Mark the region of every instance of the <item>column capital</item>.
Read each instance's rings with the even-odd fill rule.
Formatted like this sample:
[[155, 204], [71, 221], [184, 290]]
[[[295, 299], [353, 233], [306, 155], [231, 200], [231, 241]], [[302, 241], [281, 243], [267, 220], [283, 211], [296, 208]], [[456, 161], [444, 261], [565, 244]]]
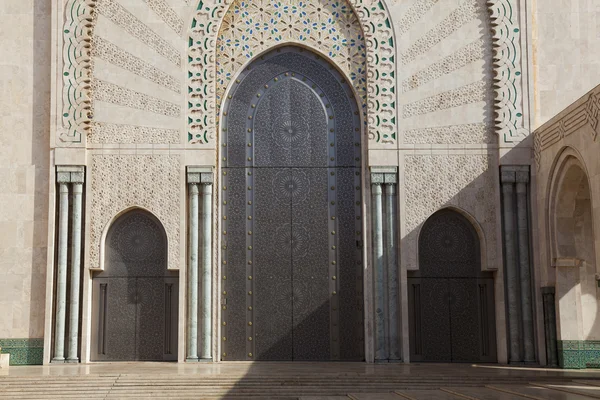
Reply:
[[528, 183], [529, 181], [530, 166], [526, 165], [505, 165], [500, 167], [500, 175], [501, 183]]
[[212, 167], [198, 167], [188, 166], [187, 169], [187, 181], [189, 184], [193, 184], [212, 185], [214, 181], [214, 175]]
[[371, 169], [371, 184], [397, 184], [398, 178], [398, 167], [374, 167], [369, 168]]
[[58, 183], [76, 183], [83, 184], [85, 181], [85, 166], [56, 166], [56, 178]]

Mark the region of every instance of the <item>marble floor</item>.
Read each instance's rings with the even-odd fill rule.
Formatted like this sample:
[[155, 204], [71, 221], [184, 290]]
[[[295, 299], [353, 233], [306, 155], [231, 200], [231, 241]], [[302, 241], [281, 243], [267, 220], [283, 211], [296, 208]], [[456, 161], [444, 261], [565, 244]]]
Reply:
[[393, 399], [436, 400], [458, 399], [487, 400], [537, 399], [542, 400], [581, 400], [600, 399], [600, 370], [564, 370], [496, 365], [444, 364], [376, 364], [354, 363], [318, 363], [227, 362], [218, 364], [136, 363], [96, 363], [83, 365], [13, 366], [0, 370], [0, 398], [29, 399], [48, 399], [87, 398], [122, 399], [140, 398], [201, 399], [342, 400], [389, 400]]

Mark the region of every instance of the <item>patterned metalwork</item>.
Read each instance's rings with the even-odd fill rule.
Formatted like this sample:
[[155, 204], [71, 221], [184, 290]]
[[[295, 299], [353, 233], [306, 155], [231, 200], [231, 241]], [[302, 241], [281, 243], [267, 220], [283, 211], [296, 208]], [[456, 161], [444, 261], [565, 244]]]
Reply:
[[283, 47], [261, 57], [242, 72], [236, 81], [225, 103], [222, 121], [223, 155], [222, 199], [223, 203], [222, 261], [224, 280], [222, 296], [223, 360], [359, 360], [363, 358], [361, 190], [360, 115], [350, 87], [343, 77], [320, 57], [301, 48]]
[[449, 210], [442, 210], [432, 216], [423, 226], [419, 240], [419, 272], [409, 272], [409, 293], [411, 360], [437, 362], [496, 362], [494, 315], [493, 278], [490, 273], [481, 272], [479, 238], [471, 223], [459, 213]]
[[92, 359], [99, 361], [150, 361], [177, 360], [178, 277], [167, 272], [167, 241], [165, 232], [159, 221], [149, 213], [142, 210], [133, 210], [118, 218], [108, 231], [106, 239], [106, 270], [94, 276], [93, 283], [94, 312], [93, 325]]

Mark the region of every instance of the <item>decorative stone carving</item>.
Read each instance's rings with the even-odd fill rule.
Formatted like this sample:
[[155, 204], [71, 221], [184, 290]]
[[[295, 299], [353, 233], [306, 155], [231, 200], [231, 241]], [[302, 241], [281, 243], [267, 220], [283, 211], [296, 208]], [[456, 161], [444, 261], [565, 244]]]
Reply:
[[442, 208], [453, 206], [465, 211], [475, 218], [483, 230], [485, 241], [481, 246], [486, 249], [488, 268], [496, 268], [495, 263], [497, 259], [496, 210], [496, 204], [498, 200], [494, 175], [495, 166], [490, 155], [416, 155], [405, 157], [405, 178], [406, 204], [405, 229], [406, 233], [405, 242], [405, 250], [402, 254], [409, 269], [417, 269], [417, 245], [418, 233], [422, 225], [433, 213]]
[[[394, 67], [394, 43], [391, 22], [384, 3], [378, 0], [350, 0], [348, 4], [341, 1], [329, 1], [329, 7], [321, 7], [320, 13], [336, 13], [340, 14], [344, 7], [352, 8], [362, 26], [366, 39], [366, 58], [367, 70], [366, 83], [368, 96], [367, 105], [369, 137], [371, 141], [392, 144], [396, 142], [396, 112]], [[215, 99], [216, 93], [217, 75], [213, 68], [217, 54], [216, 50], [217, 30], [223, 17], [233, 2], [232, 0], [209, 0], [200, 4], [193, 21], [189, 52], [189, 90], [190, 118], [188, 134], [190, 142], [200, 144], [214, 143], [217, 122], [216, 117], [217, 105]], [[306, 27], [301, 18], [293, 17], [291, 21], [291, 32], [303, 32]], [[278, 35], [269, 32], [264, 41], [264, 48], [278, 44]], [[219, 75], [223, 80], [230, 79], [236, 71], [221, 69]], [[284, 7], [290, 7], [292, 3], [282, 2], [281, 17], [271, 16], [283, 21]], [[329, 51], [336, 52], [343, 47], [336, 43]], [[319, 8], [308, 2], [299, 2], [315, 10]], [[258, 19], [259, 15], [253, 14], [246, 21]], [[236, 2], [230, 12], [236, 14], [235, 6], [243, 2]], [[247, 47], [248, 43], [241, 40], [238, 45]], [[294, 16], [288, 8], [288, 18]], [[320, 19], [316, 18], [311, 23], [315, 23]], [[220, 38], [221, 43], [227, 38]]]
[[175, 129], [151, 128], [151, 127], [127, 125], [99, 122], [93, 121], [92, 128], [88, 136], [88, 142], [96, 144], [106, 143], [115, 144], [176, 144], [180, 143], [180, 131]]
[[141, 207], [153, 213], [163, 224], [168, 237], [168, 265], [170, 269], [178, 269], [180, 264], [180, 237], [181, 203], [180, 194], [182, 185], [180, 174], [180, 157], [173, 155], [110, 155], [92, 154], [90, 165], [91, 173], [90, 186], [92, 202], [90, 209], [90, 268], [100, 268], [99, 259], [100, 241], [104, 230], [113, 218], [125, 209], [136, 207]]
[[516, 144], [529, 134], [523, 114], [523, 104], [525, 100], [523, 94], [523, 87], [524, 83], [522, 78], [523, 66], [521, 56], [521, 38], [519, 18], [519, 5], [518, 0], [487, 0], [490, 8], [494, 35], [494, 60], [496, 100], [495, 109], [497, 114], [496, 123], [497, 132], [501, 138], [501, 142], [505, 144]]

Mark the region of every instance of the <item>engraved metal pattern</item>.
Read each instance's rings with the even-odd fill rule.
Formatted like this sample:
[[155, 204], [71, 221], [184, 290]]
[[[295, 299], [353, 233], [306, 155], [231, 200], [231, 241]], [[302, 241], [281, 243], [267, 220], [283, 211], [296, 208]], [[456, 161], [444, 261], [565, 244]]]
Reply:
[[481, 272], [479, 240], [476, 232], [468, 220], [456, 212], [449, 210], [443, 210], [433, 215], [424, 225], [419, 238], [419, 271], [409, 273], [409, 294], [411, 357], [414, 361], [447, 362], [492, 362], [496, 360], [494, 331], [493, 280], [488, 274]]
[[167, 242], [165, 232], [158, 220], [146, 211], [134, 210], [123, 215], [116, 220], [107, 233], [106, 242], [106, 269], [94, 277], [93, 289], [94, 303], [94, 324], [97, 329], [93, 332], [92, 359], [102, 361], [157, 361], [177, 359], [177, 343], [178, 277], [167, 272]]
[[350, 88], [340, 74], [318, 56], [299, 48], [285, 46], [263, 56], [243, 71], [233, 85], [223, 109], [223, 244], [223, 323], [223, 360], [351, 360], [363, 358], [362, 296], [361, 176], [360, 114]]

